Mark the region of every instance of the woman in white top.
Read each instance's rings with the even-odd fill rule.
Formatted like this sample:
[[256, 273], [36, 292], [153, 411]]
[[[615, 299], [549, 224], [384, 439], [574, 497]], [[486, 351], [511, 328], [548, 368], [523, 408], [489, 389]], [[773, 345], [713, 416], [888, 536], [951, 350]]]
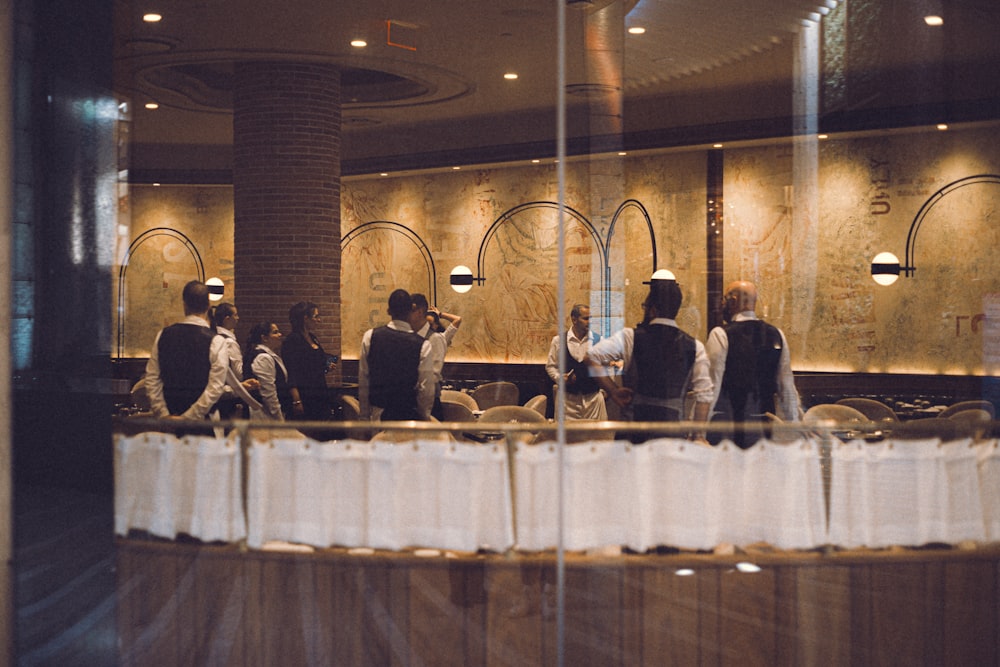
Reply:
[[254, 325], [248, 337], [243, 360], [243, 367], [249, 376], [259, 381], [259, 392], [264, 414], [271, 419], [283, 421], [291, 408], [292, 399], [287, 380], [287, 371], [279, 353], [282, 343], [282, 335], [276, 323], [266, 322]]

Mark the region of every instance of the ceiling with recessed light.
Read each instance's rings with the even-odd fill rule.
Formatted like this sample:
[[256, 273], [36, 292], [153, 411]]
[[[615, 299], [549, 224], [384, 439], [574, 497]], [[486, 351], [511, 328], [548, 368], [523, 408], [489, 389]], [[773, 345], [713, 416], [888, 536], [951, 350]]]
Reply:
[[[140, 4], [120, 0], [116, 20], [116, 92], [132, 101], [134, 155], [142, 170], [172, 169], [171, 149], [179, 162], [199, 146], [208, 163], [225, 168], [225, 148], [231, 141], [232, 63], [244, 60], [288, 60], [332, 63], [341, 67], [343, 92], [343, 156], [349, 171], [390, 169], [406, 155], [427, 157], [455, 151], [501, 158], [551, 143], [555, 133], [557, 4], [540, 0], [440, 0], [432, 3], [409, 0], [151, 0]], [[790, 118], [798, 55], [822, 21], [844, 24], [826, 32], [844, 41], [840, 44], [818, 41], [820, 59], [839, 47], [840, 77], [856, 67], [868, 76], [950, 59], [959, 70], [968, 62], [972, 75], [994, 70], [1000, 58], [995, 36], [1000, 25], [996, 0], [951, 0], [943, 27], [924, 25], [918, 1], [887, 0], [566, 0], [566, 83], [571, 112], [569, 134], [583, 138], [596, 130], [586, 110], [611, 103], [621, 110], [623, 143], [676, 141], [678, 132], [700, 139], [711, 126], [727, 128]], [[944, 91], [925, 91], [915, 100], [911, 89], [895, 101], [849, 98], [830, 111], [931, 103]], [[1000, 96], [992, 79], [982, 90], [987, 100]], [[160, 22], [144, 23], [141, 15], [152, 10], [162, 15]], [[139, 107], [152, 99], [161, 105], [154, 113]], [[352, 40], [365, 40], [367, 47], [351, 47]], [[849, 20], [863, 14], [867, 25]], [[631, 27], [645, 28], [642, 34], [629, 34]]]

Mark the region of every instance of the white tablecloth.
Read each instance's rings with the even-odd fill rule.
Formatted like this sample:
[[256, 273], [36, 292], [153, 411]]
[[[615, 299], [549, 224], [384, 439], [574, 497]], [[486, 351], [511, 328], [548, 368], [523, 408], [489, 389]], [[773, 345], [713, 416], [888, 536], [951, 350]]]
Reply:
[[1000, 541], [1000, 441], [991, 439], [976, 446], [980, 498], [983, 510], [983, 516], [985, 537], [986, 541]]
[[504, 550], [513, 544], [512, 522], [506, 456], [501, 447], [430, 441], [407, 443], [347, 441], [321, 443], [299, 438], [253, 444], [250, 449], [248, 479], [248, 544], [256, 549], [272, 539], [324, 547], [335, 545], [392, 549], [427, 547], [472, 551], [481, 548]]
[[188, 436], [181, 438], [166, 433], [145, 433], [134, 436], [115, 435], [115, 533], [124, 536], [131, 529], [144, 530], [158, 536], [172, 539], [181, 532], [206, 541], [238, 541], [247, 535], [241, 496], [240, 467], [240, 450], [234, 439], [220, 439], [204, 436]]
[[839, 445], [832, 451], [832, 469], [830, 527], [830, 543], [847, 548], [865, 547], [878, 548], [894, 545], [915, 546], [931, 543], [955, 544], [967, 540], [980, 541], [986, 537], [976, 451], [968, 438], [943, 444], [936, 439], [888, 441], [872, 444], [856, 441]]
[[[595, 549], [610, 545], [625, 545], [640, 551], [660, 544], [689, 549], [710, 549], [721, 543], [747, 544], [764, 541], [781, 548], [808, 548], [826, 543], [821, 474], [817, 445], [805, 441], [788, 445], [763, 444], [745, 451], [731, 445], [709, 448], [678, 439], [659, 439], [636, 446], [623, 442], [599, 442], [570, 445], [565, 452], [565, 548], [572, 550]], [[558, 538], [558, 450], [553, 446], [521, 446], [516, 455], [517, 513], [518, 547], [532, 551], [556, 547]]]

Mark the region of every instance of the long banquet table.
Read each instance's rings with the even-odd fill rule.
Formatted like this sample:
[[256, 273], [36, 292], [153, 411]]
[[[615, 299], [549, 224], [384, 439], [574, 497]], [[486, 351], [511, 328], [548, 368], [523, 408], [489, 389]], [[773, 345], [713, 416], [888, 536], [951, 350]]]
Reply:
[[560, 453], [556, 445], [481, 445], [420, 438], [407, 443], [351, 440], [318, 442], [300, 435], [239, 441], [237, 437], [177, 436], [156, 432], [115, 437], [115, 531], [122, 537], [137, 529], [168, 540], [182, 534], [206, 541], [243, 542], [255, 550], [277, 541], [316, 547], [431, 548], [461, 551], [535, 551], [556, 548], [559, 533], [558, 490], [561, 458], [565, 501], [564, 547], [573, 551], [620, 545], [639, 552], [660, 545], [692, 550], [710, 550], [721, 544], [746, 545], [765, 543], [779, 549], [809, 549], [831, 545], [845, 548], [997, 541], [1000, 537], [1000, 451], [997, 440], [838, 442], [826, 451], [818, 438], [806, 437], [780, 444], [765, 441], [746, 451], [726, 444], [712, 448], [669, 437], [635, 445], [624, 441], [575, 443]]

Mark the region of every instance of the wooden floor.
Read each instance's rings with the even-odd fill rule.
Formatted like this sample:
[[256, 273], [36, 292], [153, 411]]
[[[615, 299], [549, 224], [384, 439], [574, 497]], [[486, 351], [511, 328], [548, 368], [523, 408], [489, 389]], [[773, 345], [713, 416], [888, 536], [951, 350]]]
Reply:
[[[422, 558], [409, 554], [350, 555], [338, 549], [306, 554], [240, 552], [237, 548], [121, 540], [117, 546], [119, 660], [124, 665], [554, 665], [557, 659], [555, 560], [551, 555], [506, 557], [502, 555]], [[704, 555], [646, 555], [609, 558], [569, 556], [566, 565], [565, 665], [997, 665], [1000, 654], [1000, 547], [973, 551], [939, 550], [831, 554], [757, 554], [753, 558]], [[749, 559], [762, 570], [744, 574], [735, 565]]]

